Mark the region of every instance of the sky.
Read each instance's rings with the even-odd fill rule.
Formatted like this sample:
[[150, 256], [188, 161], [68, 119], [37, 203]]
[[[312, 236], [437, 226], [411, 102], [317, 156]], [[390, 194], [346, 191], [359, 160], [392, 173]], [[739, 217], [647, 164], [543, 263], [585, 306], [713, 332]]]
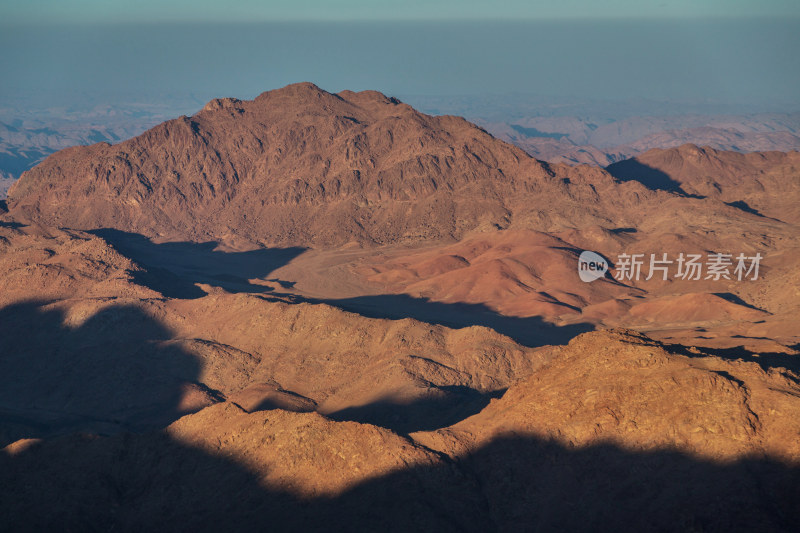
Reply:
[[412, 0], [387, 2], [375, 0], [295, 0], [291, 2], [254, 1], [164, 0], [111, 1], [107, 0], [0, 0], [0, 108], [66, 106], [173, 100], [197, 103], [224, 96], [247, 98], [294, 82], [310, 81], [329, 91], [373, 89], [408, 100], [413, 95], [491, 95], [526, 94], [569, 101], [602, 100], [625, 102], [646, 100], [720, 104], [780, 111], [800, 111], [800, 0], [582, 0], [538, 1]]
[[687, 17], [795, 17], [800, 16], [800, 2], [796, 0], [489, 0], [295, 0], [288, 1], [240, 0], [29, 0], [0, 0], [0, 19], [8, 23], [58, 23], [200, 21], [213, 22], [261, 22], [291, 20], [339, 21], [344, 20], [422, 20], [486, 19], [535, 20], [558, 18], [586, 18], [593, 19]]

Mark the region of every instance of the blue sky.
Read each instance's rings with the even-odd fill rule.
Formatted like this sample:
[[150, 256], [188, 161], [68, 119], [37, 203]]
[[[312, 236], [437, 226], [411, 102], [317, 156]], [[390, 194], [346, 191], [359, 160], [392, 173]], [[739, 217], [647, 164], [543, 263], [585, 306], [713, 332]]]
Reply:
[[603, 18], [736, 17], [800, 17], [800, 1], [796, 0], [506, 0], [497, 1], [477, 0], [303, 0], [281, 1], [245, 0], [25, 0], [0, 0], [0, 19], [7, 23], [56, 22], [147, 22], [188, 21], [229, 22], [238, 21], [259, 22], [289, 20], [393, 20], [500, 19]]

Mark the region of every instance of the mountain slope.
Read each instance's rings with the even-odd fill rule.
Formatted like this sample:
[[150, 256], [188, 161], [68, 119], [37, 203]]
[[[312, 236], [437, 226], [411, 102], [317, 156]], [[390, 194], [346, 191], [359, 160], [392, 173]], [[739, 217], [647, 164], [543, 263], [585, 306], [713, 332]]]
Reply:
[[248, 413], [229, 401], [181, 418], [160, 431], [110, 436], [71, 435], [49, 440], [23, 439], [0, 450], [0, 511], [12, 529], [96, 529], [129, 531], [158, 528], [206, 531], [260, 527], [283, 530], [328, 531], [333, 523], [343, 531], [557, 531], [565, 527], [575, 531], [791, 531], [796, 529], [800, 450], [797, 439], [800, 421], [789, 414], [800, 408], [797, 376], [780, 369], [763, 370], [755, 363], [727, 362], [695, 352], [690, 358], [632, 332], [593, 332], [577, 338], [553, 357], [549, 364], [516, 383], [481, 412], [450, 427], [403, 437], [374, 425], [332, 421], [316, 413], [294, 413], [276, 409]]
[[634, 158], [614, 163], [606, 168], [611, 174], [623, 180], [637, 180], [655, 188], [681, 190], [688, 194], [714, 198], [746, 210], [794, 224], [800, 221], [800, 152], [763, 152], [741, 153], [685, 144], [676, 148], [650, 150]]
[[573, 225], [578, 221], [608, 222], [613, 211], [661, 198], [637, 184], [620, 185], [601, 169], [548, 166], [458, 117], [424, 115], [397, 100], [372, 92], [330, 94], [306, 82], [264, 93], [252, 101], [214, 99], [195, 115], [165, 122], [137, 137], [115, 145], [99, 144], [62, 150], [24, 174], [9, 192], [8, 207], [18, 219], [83, 229], [110, 227], [157, 237], [220, 241], [233, 236], [264, 244], [339, 245], [353, 240], [369, 244], [461, 237], [470, 231], [514, 225], [544, 230]]

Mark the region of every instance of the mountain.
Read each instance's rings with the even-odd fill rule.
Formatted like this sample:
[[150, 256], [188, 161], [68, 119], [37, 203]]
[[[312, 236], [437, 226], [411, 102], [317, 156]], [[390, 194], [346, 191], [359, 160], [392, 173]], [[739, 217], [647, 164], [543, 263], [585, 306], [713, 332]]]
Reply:
[[335, 523], [343, 530], [426, 531], [613, 530], [791, 531], [798, 520], [798, 418], [785, 415], [799, 410], [800, 391], [793, 375], [779, 369], [765, 370], [755, 362], [727, 362], [698, 352], [681, 354], [632, 331], [610, 331], [581, 335], [553, 356], [547, 365], [516, 383], [479, 413], [446, 428], [402, 436], [382, 427], [349, 421], [333, 421], [317, 414], [268, 409], [247, 412], [234, 402], [221, 402], [179, 419], [160, 431], [105, 436], [73, 435], [42, 441], [21, 439], [0, 452], [0, 511], [11, 529], [96, 528], [123, 530], [162, 528], [207, 531], [231, 527], [326, 531]]
[[[17, 219], [80, 229], [113, 228], [162, 239], [202, 241], [235, 239], [257, 245], [336, 246], [351, 242], [368, 245], [459, 239], [471, 233], [505, 228], [557, 231], [595, 224], [605, 227], [638, 227], [653, 222], [648, 214], [670, 204], [686, 218], [701, 218], [711, 210], [719, 212], [719, 221], [738, 225], [747, 210], [724, 210], [724, 206], [696, 201], [629, 180], [622, 182], [596, 167], [545, 164], [495, 137], [459, 117], [424, 115], [405, 104], [376, 92], [330, 94], [307, 82], [268, 92], [251, 101], [215, 99], [193, 116], [167, 121], [132, 139], [111, 146], [104, 143], [62, 150], [29, 171], [9, 190], [8, 207]], [[674, 217], [662, 217], [660, 230], [681, 230]]]
[[[479, 413], [446, 429], [411, 435], [418, 442], [456, 457], [468, 457], [500, 530], [516, 531], [532, 527], [539, 530], [574, 529], [634, 530], [680, 529], [791, 530], [798, 514], [791, 502], [797, 495], [798, 473], [795, 460], [800, 449], [796, 443], [786, 446], [800, 428], [797, 421], [779, 414], [798, 410], [798, 397], [788, 391], [798, 387], [793, 375], [774, 369], [766, 371], [755, 362], [727, 362], [692, 351], [677, 353], [630, 330], [587, 333], [572, 340], [545, 367], [510, 387], [504, 395]], [[773, 470], [755, 465], [747, 474], [731, 469], [722, 478], [705, 468], [703, 460], [719, 465], [737, 465], [743, 458], [770, 455], [787, 466]], [[759, 477], [772, 487], [769, 497], [751, 484]], [[684, 454], [698, 462], [687, 465], [673, 459]]]
[[0, 199], [5, 199], [6, 190], [24, 171], [28, 170], [56, 151], [77, 145], [86, 145], [102, 142], [118, 142], [141, 133], [152, 126], [176, 115], [182, 110], [197, 108], [197, 104], [190, 104], [162, 95], [163, 100], [159, 102], [116, 102], [114, 106], [99, 104], [91, 97], [83, 104], [67, 107], [58, 107], [52, 102], [44, 109], [30, 98], [4, 99], [4, 105], [0, 105], [0, 178], [7, 181], [0, 181]]
[[[126, 142], [63, 149], [22, 175], [0, 211], [0, 530], [225, 530], [229, 529], [431, 531], [607, 530], [790, 531], [797, 525], [800, 472], [798, 287], [797, 152], [734, 153], [690, 145], [655, 151], [604, 168], [543, 163], [458, 117], [432, 117], [376, 92], [330, 94], [308, 83], [266, 92], [252, 101], [215, 99], [193, 116], [170, 120]], [[668, 276], [618, 277], [625, 254], [641, 254], [644, 275], [652, 258], [687, 253], [709, 261], [714, 253], [760, 255], [759, 277], [681, 278], [672, 267]], [[607, 259], [609, 272], [592, 282], [581, 281], [579, 259], [585, 250]]]
[[675, 148], [650, 150], [631, 159], [612, 164], [606, 168], [614, 176], [623, 180], [637, 180], [653, 188], [679, 190], [687, 194], [717, 199], [767, 217], [796, 224], [800, 219], [800, 152], [766, 152], [740, 153], [687, 144]]
[[[250, 410], [273, 408], [319, 412], [339, 420], [371, 421], [402, 432], [441, 426], [477, 409], [547, 359], [544, 351], [523, 346], [486, 327], [451, 328], [417, 321], [370, 318], [340, 309], [335, 302], [299, 301], [266, 285], [240, 286], [225, 275], [190, 290], [179, 291], [181, 277], [155, 268], [142, 266], [121, 254], [101, 237], [81, 232], [32, 226], [0, 228], [0, 348], [0, 447], [23, 437], [45, 437], [71, 431], [141, 431], [165, 426], [180, 416], [225, 399]], [[247, 252], [227, 254], [235, 263], [252, 262], [264, 277], [292, 255], [275, 260], [270, 251], [253, 255]], [[192, 257], [191, 247], [181, 250]]]
[[[222, 239], [232, 236], [262, 244], [339, 245], [351, 241], [374, 244], [460, 237], [474, 230], [519, 226], [543, 230], [575, 225], [576, 220], [602, 221], [621, 206], [658, 200], [657, 195], [637, 186], [618, 187], [613, 178], [601, 171], [543, 164], [459, 117], [425, 115], [398, 101], [373, 92], [330, 94], [311, 84], [299, 84], [262, 94], [252, 101], [214, 100], [193, 116], [168, 121], [132, 139], [112, 146], [104, 143], [62, 150], [24, 174], [9, 192], [8, 205], [18, 218], [82, 229], [109, 227], [156, 237], [197, 240]], [[614, 194], [598, 194], [613, 187]], [[557, 203], [558, 211], [546, 208]]]
[[[481, 323], [533, 347], [560, 341], [564, 335], [594, 327], [639, 327], [659, 339], [669, 336], [692, 345], [709, 339], [704, 328], [736, 323], [720, 340], [747, 333], [787, 345], [794, 343], [792, 287], [796, 277], [791, 263], [800, 254], [794, 225], [797, 176], [792, 153], [741, 154], [694, 147], [711, 159], [696, 165], [688, 147], [663, 151], [663, 164], [647, 155], [602, 168], [543, 163], [458, 117], [425, 115], [392, 98], [370, 91], [332, 94], [306, 82], [267, 92], [252, 101], [214, 99], [195, 115], [166, 122], [126, 142], [63, 149], [23, 175], [10, 192], [8, 220], [89, 230], [144, 266], [146, 285], [174, 298], [203, 293], [192, 281], [219, 285], [219, 276], [230, 276], [226, 289], [262, 291], [269, 284], [251, 260], [238, 265], [189, 242], [270, 257], [276, 248], [297, 257], [277, 269], [282, 291], [312, 302], [333, 302], [341, 308], [382, 318], [407, 316], [449, 326]], [[574, 265], [581, 250], [594, 250], [611, 259], [622, 253], [760, 253], [769, 276], [758, 284], [669, 280], [663, 283], [635, 281], [625, 284], [607, 278], [591, 284], [576, 283]], [[695, 182], [703, 171], [714, 183], [693, 188], [655, 168], [658, 164]]]
[[299, 84], [263, 94], [249, 103], [231, 99], [213, 100], [196, 115], [169, 121], [135, 138], [113, 146], [101, 144], [64, 150], [29, 172], [9, 191], [11, 209], [42, 221], [82, 228], [113, 227], [152, 235], [211, 236], [219, 238], [231, 233], [266, 241], [342, 243], [352, 239], [387, 241], [420, 234], [438, 237], [478, 225], [474, 213], [480, 212], [487, 223], [501, 221], [507, 214], [498, 198], [498, 188], [508, 189], [525, 166], [536, 176], [546, 176], [548, 172], [518, 149], [497, 143], [487, 133], [456, 117], [428, 117], [399, 102], [371, 92], [333, 95], [310, 84]]

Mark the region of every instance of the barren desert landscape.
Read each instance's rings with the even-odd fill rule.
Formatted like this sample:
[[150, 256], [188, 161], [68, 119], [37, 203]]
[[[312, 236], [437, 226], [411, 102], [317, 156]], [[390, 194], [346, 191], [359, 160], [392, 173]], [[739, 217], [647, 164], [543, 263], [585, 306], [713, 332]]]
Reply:
[[800, 162], [797, 113], [661, 114], [593, 118], [569, 111], [539, 115], [515, 98], [482, 107], [480, 98], [417, 97], [422, 106], [474, 110], [475, 122], [447, 112], [428, 112], [377, 90], [329, 90], [301, 81], [240, 99], [219, 94], [185, 115], [170, 115], [174, 100], [81, 113], [70, 108], [6, 113], [23, 118], [0, 125], [0, 183], [9, 190], [0, 205], [0, 531], [749, 531], [797, 531], [800, 525]]
[[[800, 183], [798, 152], [734, 153], [689, 145], [647, 153], [605, 168], [542, 163], [458, 117], [431, 117], [376, 92], [332, 94], [306, 82], [265, 93], [252, 101], [214, 100], [195, 115], [168, 121], [126, 142], [65, 149], [24, 174], [10, 190], [2, 223], [2, 376], [3, 514], [13, 526], [140, 529], [154, 519], [166, 529], [245, 526], [325, 529], [334, 518], [363, 529], [499, 530], [611, 527], [649, 529], [667, 519], [688, 529], [789, 528], [799, 518], [800, 400], [797, 260]], [[721, 253], [763, 256], [758, 279], [738, 280], [731, 265], [727, 279], [619, 279], [610, 272], [590, 284], [577, 279], [581, 250], [593, 250], [614, 262], [624, 251], [671, 255]]]

